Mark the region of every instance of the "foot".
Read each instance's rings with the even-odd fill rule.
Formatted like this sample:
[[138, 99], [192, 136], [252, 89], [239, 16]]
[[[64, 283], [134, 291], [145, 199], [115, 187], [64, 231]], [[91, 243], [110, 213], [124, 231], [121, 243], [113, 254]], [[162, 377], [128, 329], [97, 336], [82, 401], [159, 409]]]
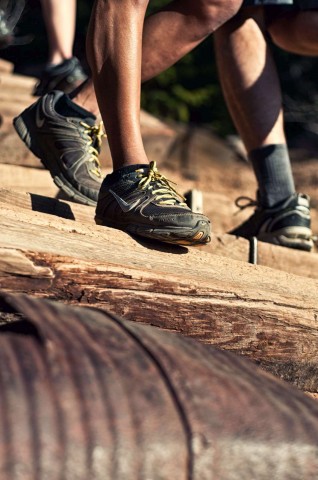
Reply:
[[17, 133], [27, 146], [42, 162], [49, 171], [56, 185], [63, 190], [66, 195], [78, 202], [96, 207], [98, 195], [102, 180], [98, 156], [101, 145], [101, 140], [104, 135], [101, 124], [97, 126], [95, 116], [74, 104], [69, 99], [63, 92], [54, 91], [49, 94], [45, 95], [15, 118], [13, 122]]
[[80, 84], [86, 80], [87, 76], [82, 67], [79, 61], [75, 56], [56, 65], [50, 65], [45, 68], [39, 81], [36, 85], [32, 95], [41, 96], [54, 90], [58, 90], [69, 93]]
[[210, 239], [210, 223], [208, 218], [201, 214], [193, 213], [186, 204], [183, 197], [177, 193], [166, 178], [158, 172], [155, 162], [151, 162], [150, 165], [134, 165], [120, 169], [105, 178], [102, 185], [97, 206], [95, 220], [97, 224], [111, 227], [123, 230], [129, 233], [169, 243], [183, 245], [199, 245], [208, 243]]
[[246, 199], [251, 201], [245, 205], [240, 205], [240, 201], [247, 197], [239, 197], [236, 202], [241, 209], [254, 205], [257, 207], [254, 213], [249, 219], [228, 233], [245, 238], [257, 237], [261, 241], [287, 247], [301, 250], [310, 251], [313, 246], [311, 226], [309, 196], [302, 194], [295, 194], [271, 208], [264, 208], [255, 201]]

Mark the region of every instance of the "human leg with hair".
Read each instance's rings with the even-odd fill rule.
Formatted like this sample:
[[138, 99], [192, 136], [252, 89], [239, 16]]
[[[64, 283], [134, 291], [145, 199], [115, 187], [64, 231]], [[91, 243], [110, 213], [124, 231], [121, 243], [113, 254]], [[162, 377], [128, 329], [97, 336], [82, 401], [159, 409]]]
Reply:
[[57, 64], [72, 57], [73, 51], [73, 44], [75, 35], [76, 17], [76, 0], [66, 0], [62, 1], [52, 0], [41, 0], [43, 16], [45, 22], [49, 43], [49, 52], [48, 63]]
[[[178, 0], [172, 2], [159, 11], [147, 17], [144, 23], [141, 74], [141, 81], [144, 82], [154, 77], [168, 68], [194, 48], [207, 36], [214, 31], [238, 10], [242, 0], [236, 0], [225, 3], [221, 1], [217, 2], [201, 0], [196, 2]], [[99, 110], [92, 79], [89, 79], [70, 94], [73, 102], [97, 115]]]
[[298, 249], [310, 250], [312, 246], [310, 223], [309, 200], [307, 196], [295, 193], [294, 183], [284, 130], [283, 119], [282, 96], [276, 67], [265, 36], [267, 28], [265, 11], [266, 7], [247, 7], [241, 9], [240, 14], [222, 27], [215, 35], [216, 54], [224, 95], [230, 112], [237, 129], [244, 143], [254, 170], [258, 186], [257, 201], [238, 205], [242, 207], [251, 204], [257, 207], [254, 214], [245, 222], [229, 233], [248, 238], [255, 236], [264, 241]]
[[73, 46], [75, 34], [76, 18], [76, 0], [41, 0], [43, 16], [47, 32], [49, 48], [48, 62], [34, 91], [34, 95], [42, 95], [54, 89], [59, 89], [68, 93], [85, 80], [87, 77], [78, 59], [73, 56]]
[[[139, 117], [140, 113], [140, 92], [142, 61], [148, 58], [145, 49], [149, 45], [150, 54], [155, 65], [164, 58], [165, 68], [171, 65], [199, 43], [221, 23], [228, 14], [229, 3], [225, 7], [223, 3], [203, 0], [194, 3], [190, 0], [177, 0], [151, 18], [154, 22], [150, 31], [151, 35], [144, 39], [143, 57], [141, 59], [143, 24], [147, 1], [133, 3], [129, 0], [125, 1], [119, 6], [115, 0], [107, 0], [107, 24], [104, 30], [105, 3], [101, 0], [96, 0], [91, 20], [88, 37], [88, 56], [93, 74], [94, 85], [100, 109], [108, 135], [114, 170], [103, 182], [98, 199], [95, 219], [98, 224], [114, 227], [142, 236], [182, 245], [203, 244], [210, 240], [209, 220], [202, 215], [193, 213], [187, 206], [183, 199], [157, 170], [153, 162], [149, 165], [141, 137]], [[156, 57], [154, 46], [159, 44], [160, 39], [160, 55]], [[164, 31], [169, 33], [170, 39], [163, 35]]]
[[288, 52], [300, 55], [309, 56], [318, 56], [318, 0], [312, 3], [312, 5], [316, 4], [316, 9], [312, 8], [311, 10], [302, 10], [286, 12], [284, 15], [277, 16], [272, 18], [267, 28], [273, 42], [282, 49]]
[[[173, 64], [200, 43], [221, 24], [236, 11], [240, 2], [235, 1], [209, 0], [175, 0], [163, 9], [149, 17], [145, 20], [142, 56], [141, 64], [141, 56], [143, 20], [140, 27], [134, 29], [134, 34], [139, 40], [129, 40], [132, 36], [125, 24], [125, 15], [130, 19], [132, 15], [130, 11], [126, 14], [126, 10], [130, 8], [131, 0], [124, 1], [120, 4], [115, 0], [102, 1], [96, 0], [88, 37], [88, 52], [94, 79], [95, 88], [100, 108], [107, 130], [112, 138], [110, 140], [113, 160], [117, 165], [117, 157], [121, 163], [127, 155], [131, 155], [125, 146], [119, 147], [129, 137], [129, 143], [133, 138], [134, 145], [138, 144], [137, 151], [141, 159], [145, 157], [139, 132], [123, 133], [135, 129], [139, 112], [140, 83], [158, 74]], [[116, 96], [118, 88], [114, 89], [116, 75], [123, 78], [123, 91], [127, 90], [124, 95], [115, 101], [112, 90]], [[111, 41], [121, 53], [120, 60], [118, 52], [113, 54], [107, 38], [113, 35]], [[140, 10], [140, 5], [148, 4], [148, 0], [140, 0], [131, 10]], [[121, 115], [122, 109], [126, 102], [129, 106], [129, 115]], [[134, 82], [125, 82], [128, 75], [132, 77], [137, 76]], [[134, 49], [134, 55], [128, 50], [132, 45]], [[133, 111], [137, 112], [134, 119], [130, 118]], [[140, 52], [136, 64], [136, 51]], [[111, 75], [114, 69], [112, 64], [116, 64], [116, 71]], [[125, 121], [124, 128], [120, 123]], [[128, 20], [135, 24], [136, 20]], [[105, 16], [106, 8], [107, 4], [107, 17]], [[121, 74], [121, 64], [124, 70]], [[109, 63], [111, 68], [106, 68]]]

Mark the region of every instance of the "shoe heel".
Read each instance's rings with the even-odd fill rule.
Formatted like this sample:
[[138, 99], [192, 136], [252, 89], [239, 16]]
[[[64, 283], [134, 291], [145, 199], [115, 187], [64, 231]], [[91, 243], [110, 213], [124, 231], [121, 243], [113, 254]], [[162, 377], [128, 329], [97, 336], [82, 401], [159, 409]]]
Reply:
[[271, 232], [270, 234], [260, 235], [258, 236], [259, 240], [290, 248], [307, 251], [310, 251], [313, 247], [312, 232], [310, 228], [306, 227], [296, 226], [288, 227], [275, 232]]
[[302, 237], [294, 238], [280, 236], [278, 239], [279, 245], [294, 249], [301, 250], [309, 252], [311, 251], [314, 245], [312, 239], [308, 238], [300, 238]]
[[24, 116], [28, 117], [27, 116], [30, 109], [27, 109], [18, 116], [13, 119], [13, 125], [18, 135], [25, 144], [30, 151], [38, 158], [41, 159], [41, 152], [37, 150], [35, 146], [35, 142], [32, 142], [30, 133], [30, 129], [27, 126], [27, 119], [28, 118], [24, 119]]
[[15, 118], [14, 117], [13, 124], [15, 129], [17, 133], [21, 139], [26, 145], [30, 150], [31, 144], [31, 138], [25, 123], [22, 117], [22, 115], [19, 116]]

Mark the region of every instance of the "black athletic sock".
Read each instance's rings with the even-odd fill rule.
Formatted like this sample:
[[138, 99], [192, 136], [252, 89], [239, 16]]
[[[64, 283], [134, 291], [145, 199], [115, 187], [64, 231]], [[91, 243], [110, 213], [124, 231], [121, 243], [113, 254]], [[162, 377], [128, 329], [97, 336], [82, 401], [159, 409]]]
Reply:
[[69, 65], [72, 61], [74, 58], [75, 57], [71, 57], [67, 59], [65, 59], [63, 60], [58, 63], [47, 63], [44, 69], [44, 71], [45, 73], [58, 74], [61, 69], [65, 71], [65, 67], [69, 66]]
[[122, 178], [123, 175], [133, 172], [138, 169], [145, 169], [149, 168], [149, 164], [136, 164], [132, 165], [129, 165], [115, 170], [111, 173], [106, 176], [104, 180], [103, 184], [109, 186], [115, 183]]
[[67, 94], [63, 94], [55, 103], [54, 107], [57, 113], [63, 116], [68, 117], [79, 117], [83, 119], [91, 118], [96, 121], [96, 116], [90, 112], [86, 110], [72, 101]]
[[258, 185], [259, 195], [258, 199], [261, 206], [267, 208], [271, 207], [295, 193], [295, 188], [287, 146], [284, 144], [269, 145], [253, 150], [249, 154], [249, 158], [252, 164]]

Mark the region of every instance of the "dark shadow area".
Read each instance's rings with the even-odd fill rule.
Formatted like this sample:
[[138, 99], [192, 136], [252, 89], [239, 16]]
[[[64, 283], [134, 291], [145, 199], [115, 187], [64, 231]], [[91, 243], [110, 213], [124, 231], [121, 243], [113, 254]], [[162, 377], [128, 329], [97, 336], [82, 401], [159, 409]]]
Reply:
[[35, 211], [48, 214], [57, 216], [66, 219], [75, 220], [75, 217], [69, 204], [62, 201], [58, 199], [55, 199], [35, 194], [31, 193], [30, 195], [31, 199], [32, 210]]
[[66, 194], [63, 190], [59, 190], [55, 196], [55, 199], [64, 201], [71, 202], [78, 205], [83, 205], [84, 207], [88, 206], [92, 206], [90, 205], [84, 204], [83, 202], [79, 201], [73, 197], [74, 198], [72, 198]]
[[6, 302], [5, 293], [2, 293], [0, 300], [0, 323], [2, 321], [6, 323], [0, 324], [0, 335], [6, 333], [11, 333], [15, 334], [33, 336], [37, 341], [42, 342], [42, 338], [38, 330], [27, 318], [24, 314], [18, 311], [7, 301]]
[[0, 326], [0, 335], [6, 333], [10, 333], [18, 335], [29, 336], [31, 336], [35, 338], [38, 342], [42, 343], [42, 339], [37, 328], [29, 321], [25, 319], [21, 320], [15, 321], [1, 325]]
[[133, 240], [134, 240], [142, 246], [151, 250], [154, 250], [166, 253], [170, 253], [179, 255], [188, 253], [188, 247], [184, 246], [171, 244], [162, 242], [157, 240], [149, 239], [135, 235], [131, 234], [129, 234]]

